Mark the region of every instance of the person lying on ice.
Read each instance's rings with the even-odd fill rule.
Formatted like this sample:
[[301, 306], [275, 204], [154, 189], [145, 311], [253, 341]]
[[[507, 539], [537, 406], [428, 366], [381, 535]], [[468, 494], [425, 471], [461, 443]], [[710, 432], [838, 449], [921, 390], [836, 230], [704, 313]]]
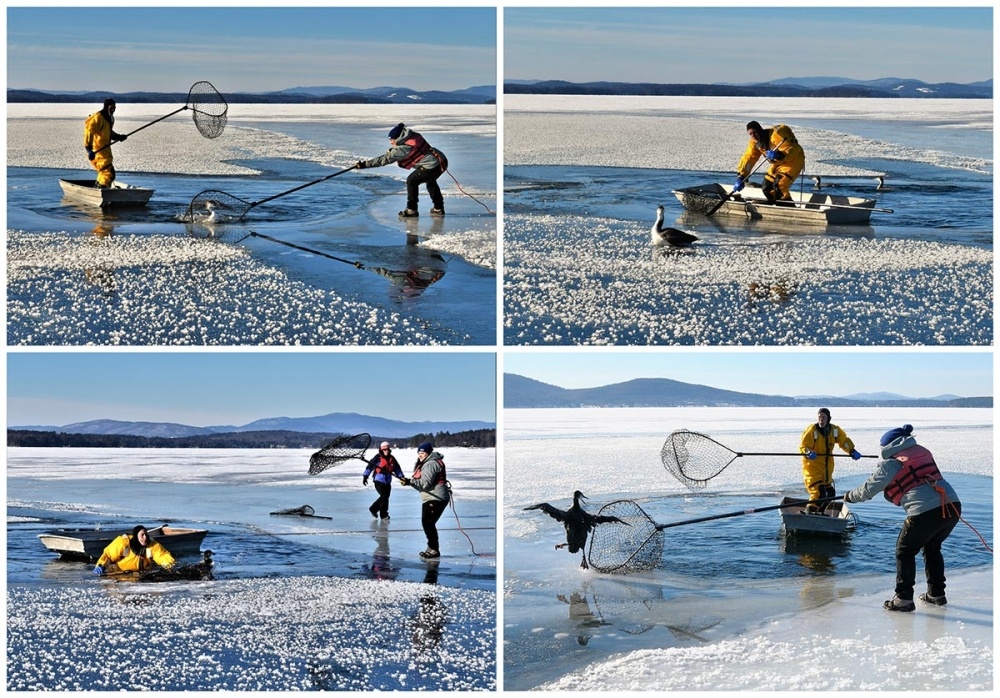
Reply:
[[142, 571], [156, 565], [165, 568], [173, 567], [175, 563], [173, 556], [159, 543], [151, 538], [148, 534], [145, 526], [139, 525], [133, 528], [132, 534], [124, 534], [115, 538], [104, 550], [93, 571], [97, 575], [103, 575], [112, 564], [120, 571]]

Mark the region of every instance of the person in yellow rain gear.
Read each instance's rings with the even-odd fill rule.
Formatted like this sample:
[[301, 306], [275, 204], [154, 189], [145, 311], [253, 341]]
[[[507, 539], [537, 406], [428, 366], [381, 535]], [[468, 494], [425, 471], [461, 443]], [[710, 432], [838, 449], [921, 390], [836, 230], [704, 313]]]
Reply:
[[175, 559], [166, 548], [149, 536], [145, 526], [139, 525], [134, 527], [131, 534], [124, 534], [115, 538], [104, 550], [93, 571], [95, 575], [103, 575], [112, 564], [120, 571], [140, 571], [151, 568], [154, 564], [164, 568], [174, 567]]
[[790, 189], [793, 183], [805, 167], [805, 154], [788, 125], [781, 124], [765, 130], [757, 121], [750, 121], [746, 127], [750, 140], [737, 168], [738, 177], [733, 188], [734, 192], [739, 192], [745, 184], [759, 158], [763, 155], [772, 165], [764, 176], [763, 193], [771, 204], [781, 201], [791, 201]]
[[834, 467], [833, 449], [836, 444], [855, 460], [859, 460], [862, 456], [856, 449], [854, 443], [840, 427], [830, 422], [831, 414], [828, 408], [819, 408], [817, 422], [808, 426], [803, 432], [800, 443], [800, 452], [803, 456], [802, 467], [805, 486], [809, 494], [810, 501], [806, 507], [806, 513], [821, 513], [829, 503], [815, 501], [836, 496], [833, 477]]
[[89, 160], [97, 172], [97, 187], [108, 188], [115, 181], [116, 173], [113, 164], [113, 157], [110, 145], [115, 142], [127, 140], [127, 135], [118, 134], [113, 129], [116, 104], [113, 99], [109, 98], [104, 101], [103, 108], [99, 111], [89, 116], [85, 122], [83, 143]]

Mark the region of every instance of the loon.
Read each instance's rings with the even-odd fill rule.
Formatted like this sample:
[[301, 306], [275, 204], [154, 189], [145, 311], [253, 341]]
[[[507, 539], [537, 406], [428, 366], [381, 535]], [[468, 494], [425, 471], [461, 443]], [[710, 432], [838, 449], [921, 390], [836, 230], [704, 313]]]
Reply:
[[547, 503], [536, 504], [525, 508], [524, 510], [542, 510], [558, 521], [564, 524], [567, 539], [566, 543], [555, 545], [556, 549], [567, 547], [569, 552], [574, 554], [580, 550], [583, 554], [581, 567], [585, 569], [589, 568], [584, 549], [588, 535], [599, 523], [627, 523], [615, 517], [609, 516], [595, 516], [585, 511], [580, 504], [581, 499], [587, 498], [578, 490], [573, 493], [573, 505], [566, 511], [560, 510]]
[[656, 221], [651, 230], [651, 240], [653, 244], [658, 245], [667, 244], [673, 246], [686, 246], [698, 240], [696, 236], [681, 230], [669, 227], [663, 227], [664, 215], [664, 207], [661, 205], [657, 207], [657, 216]]

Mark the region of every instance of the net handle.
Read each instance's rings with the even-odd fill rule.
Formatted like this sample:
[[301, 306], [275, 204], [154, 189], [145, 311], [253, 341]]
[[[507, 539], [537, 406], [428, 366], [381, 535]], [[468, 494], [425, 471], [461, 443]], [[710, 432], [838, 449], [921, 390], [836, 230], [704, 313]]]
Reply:
[[[778, 457], [803, 457], [804, 454], [796, 452], [738, 452], [725, 445], [713, 438], [701, 433], [700, 432], [686, 431], [675, 432], [670, 435], [671, 442], [673, 442], [676, 436], [681, 433], [714, 443], [733, 454], [733, 459], [740, 457], [751, 456]], [[850, 454], [822, 454], [823, 457], [850, 457]], [[877, 455], [862, 455], [861, 458], [877, 458]], [[732, 459], [725, 464], [727, 465], [732, 462]], [[821, 457], [817, 454], [817, 458]]]
[[656, 524], [657, 531], [661, 531], [668, 528], [709, 521], [746, 515], [750, 514], [777, 510], [787, 508], [802, 506], [812, 503], [827, 503], [835, 501], [843, 500], [844, 496], [839, 496], [822, 498], [814, 500], [796, 500], [781, 504], [763, 507], [750, 508], [738, 511], [686, 520], [664, 524]]
[[240, 218], [246, 215], [249, 210], [259, 205], [293, 193], [303, 189], [323, 182], [356, 169], [358, 168], [356, 164], [352, 166], [321, 178], [298, 186], [294, 188], [266, 198], [251, 203], [246, 210], [241, 214]]

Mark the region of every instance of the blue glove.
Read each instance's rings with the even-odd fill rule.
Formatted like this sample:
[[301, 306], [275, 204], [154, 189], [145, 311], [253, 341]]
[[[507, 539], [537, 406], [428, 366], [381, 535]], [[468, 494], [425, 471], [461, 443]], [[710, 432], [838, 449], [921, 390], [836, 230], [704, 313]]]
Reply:
[[850, 454], [851, 458], [856, 461], [861, 459], [863, 454], [859, 454], [861, 453], [855, 449]]
[[775, 150], [767, 150], [765, 153], [765, 157], [770, 161], [779, 161], [784, 159], [785, 154], [779, 151]]
[[809, 450], [805, 455], [807, 459], [811, 460], [815, 460], [816, 456], [816, 455], [815, 451], [811, 450]]
[[737, 192], [741, 191], [744, 187], [745, 181], [742, 177], [738, 177], [736, 181], [733, 186], [733, 192]]
[[93, 570], [93, 574], [99, 576], [103, 575], [104, 573], [104, 569], [101, 565], [97, 565]]
[[95, 157], [95, 153], [91, 148], [87, 147], [86, 149], [87, 155], [89, 160], [93, 161]]

